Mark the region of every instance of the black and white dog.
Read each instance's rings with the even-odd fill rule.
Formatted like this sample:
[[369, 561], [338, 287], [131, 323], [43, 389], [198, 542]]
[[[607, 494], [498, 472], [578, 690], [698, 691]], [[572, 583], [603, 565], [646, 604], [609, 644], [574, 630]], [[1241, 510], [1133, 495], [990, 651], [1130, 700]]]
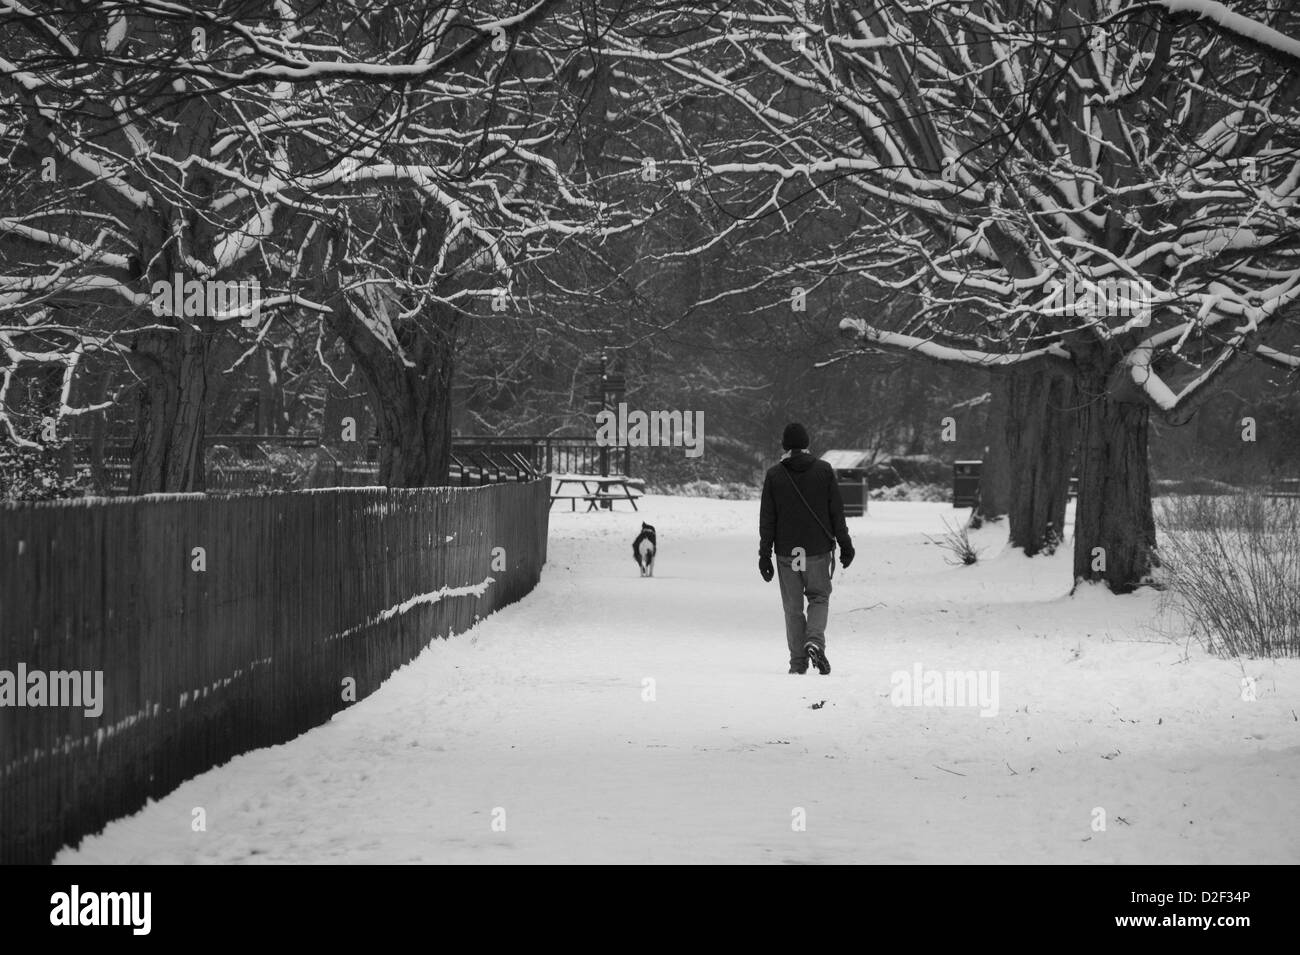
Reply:
[[654, 577], [654, 565], [657, 547], [655, 527], [643, 522], [641, 531], [635, 539], [632, 545], [634, 557], [640, 569], [642, 577]]

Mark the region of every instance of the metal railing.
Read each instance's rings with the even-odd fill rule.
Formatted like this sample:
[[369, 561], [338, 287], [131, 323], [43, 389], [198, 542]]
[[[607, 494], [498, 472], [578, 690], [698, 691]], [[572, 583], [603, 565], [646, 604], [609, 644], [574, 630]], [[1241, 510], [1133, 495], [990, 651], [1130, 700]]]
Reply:
[[[379, 443], [373, 438], [357, 448], [358, 454], [342, 455], [336, 445], [324, 444], [314, 435], [211, 434], [205, 439], [208, 449], [221, 446], [231, 449], [237, 460], [210, 463], [206, 470], [208, 491], [224, 491], [367, 486], [378, 484]], [[631, 476], [631, 448], [598, 446], [594, 438], [555, 436], [460, 436], [453, 439], [448, 483], [452, 486], [480, 486], [502, 483], [522, 483], [552, 473]], [[131, 439], [113, 438], [104, 442], [101, 460], [108, 493], [124, 494], [129, 486]], [[268, 452], [277, 449], [323, 452], [323, 457], [304, 465], [306, 472], [288, 483], [278, 474]], [[76, 439], [73, 458], [76, 467], [91, 466], [91, 440]]]

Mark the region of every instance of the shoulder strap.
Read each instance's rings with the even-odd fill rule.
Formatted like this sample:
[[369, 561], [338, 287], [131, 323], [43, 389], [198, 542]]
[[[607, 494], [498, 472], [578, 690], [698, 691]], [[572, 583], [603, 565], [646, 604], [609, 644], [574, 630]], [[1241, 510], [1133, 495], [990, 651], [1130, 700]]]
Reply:
[[825, 526], [805, 498], [794, 479], [793, 475], [781, 466], [781, 470], [786, 473], [797, 495], [817, 524], [832, 542], [832, 549], [836, 543], [836, 539]]

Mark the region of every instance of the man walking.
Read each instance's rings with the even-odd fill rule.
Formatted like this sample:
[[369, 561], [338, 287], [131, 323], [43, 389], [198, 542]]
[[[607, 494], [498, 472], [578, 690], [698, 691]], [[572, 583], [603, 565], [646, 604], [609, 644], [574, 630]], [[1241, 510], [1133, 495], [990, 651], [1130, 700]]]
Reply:
[[[830, 674], [830, 664], [825, 651], [825, 629], [827, 624], [835, 543], [840, 545], [842, 566], [848, 568], [855, 554], [846, 524], [841, 496], [833, 467], [809, 454], [810, 438], [803, 425], [793, 422], [785, 427], [781, 441], [785, 453], [780, 462], [767, 471], [762, 491], [760, 515], [760, 574], [766, 583], [777, 575], [784, 609], [791, 674], [806, 674], [809, 661], [822, 675]], [[771, 558], [775, 546], [776, 569]], [[807, 616], [803, 604], [807, 597]]]

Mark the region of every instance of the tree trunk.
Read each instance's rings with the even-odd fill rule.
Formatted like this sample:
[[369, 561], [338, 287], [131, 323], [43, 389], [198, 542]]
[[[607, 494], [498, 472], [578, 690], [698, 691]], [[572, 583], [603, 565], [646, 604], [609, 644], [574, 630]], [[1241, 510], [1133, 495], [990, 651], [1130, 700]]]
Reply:
[[131, 358], [143, 378], [139, 394], [137, 429], [133, 449], [129, 494], [201, 491], [205, 489], [204, 449], [208, 345], [206, 335], [187, 325], [183, 325], [175, 332], [142, 332], [133, 346]]
[[980, 473], [979, 500], [975, 513], [980, 522], [996, 520], [1008, 515], [1012, 476], [1007, 437], [1015, 424], [1011, 417], [1010, 396], [1010, 381], [1006, 376], [994, 375], [992, 382], [992, 396], [988, 414], [987, 441]]
[[[91, 485], [96, 494], [107, 495], [111, 492], [111, 482], [105, 462], [105, 450], [108, 428], [108, 411], [95, 412], [91, 420], [88, 453], [88, 460], [90, 471]], [[88, 403], [97, 405], [105, 403], [112, 373], [108, 368], [102, 368], [96, 374], [91, 385]]]
[[1156, 564], [1156, 539], [1151, 497], [1148, 452], [1148, 406], [1119, 400], [1108, 391], [1105, 373], [1086, 366], [1078, 381], [1081, 407], [1080, 412], [1079, 486], [1074, 535], [1074, 571], [1076, 582], [1104, 580], [1114, 593], [1128, 593], [1144, 582]]
[[1053, 552], [1063, 536], [1072, 457], [1076, 444], [1075, 393], [1073, 382], [1068, 375], [1050, 370], [1013, 371], [1006, 379], [1008, 413], [1005, 419], [1005, 437], [1010, 464], [1009, 525], [1011, 545], [1023, 549], [1027, 556]]
[[[322, 440], [340, 460], [353, 463], [364, 458], [367, 442], [375, 432], [376, 427], [363, 377], [349, 366], [347, 373], [351, 387], [340, 386], [333, 378], [327, 378], [325, 399], [322, 414]], [[337, 373], [342, 362], [334, 361]]]
[[419, 487], [445, 485], [448, 481], [451, 447], [450, 417], [452, 368], [451, 356], [447, 355], [446, 360], [430, 368], [402, 368], [396, 380], [388, 382], [384, 397], [378, 402], [378, 425], [381, 444], [378, 479], [381, 484], [391, 487]]
[[341, 310], [332, 317], [332, 328], [340, 335], [357, 367], [362, 371], [371, 395], [380, 442], [378, 481], [388, 487], [417, 487], [446, 485], [450, 466], [452, 385], [454, 365], [454, 319], [435, 325], [428, 316], [422, 326], [405, 326], [400, 334], [404, 340], [402, 352], [395, 351], [363, 324]]

